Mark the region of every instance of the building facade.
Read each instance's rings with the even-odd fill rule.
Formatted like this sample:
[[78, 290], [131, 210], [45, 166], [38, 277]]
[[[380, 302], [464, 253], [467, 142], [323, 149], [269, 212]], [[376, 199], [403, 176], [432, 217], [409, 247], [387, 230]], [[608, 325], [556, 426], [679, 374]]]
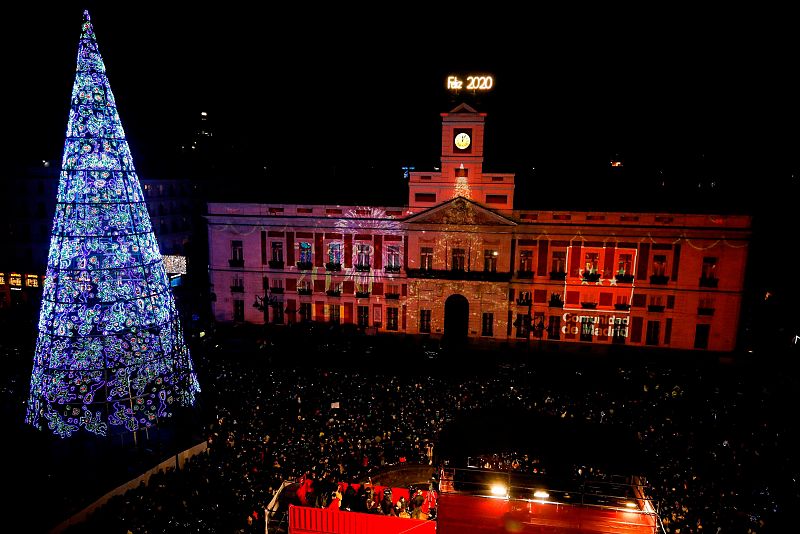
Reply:
[[557, 212], [513, 209], [514, 175], [483, 171], [484, 115], [464, 103], [442, 117], [441, 170], [410, 173], [408, 205], [399, 207], [286, 204], [212, 203], [208, 205], [209, 256], [213, 314], [220, 321], [285, 324], [303, 321], [335, 322], [385, 332], [504, 340], [525, 339], [731, 351], [736, 344], [751, 226], [750, 216], [663, 213]]

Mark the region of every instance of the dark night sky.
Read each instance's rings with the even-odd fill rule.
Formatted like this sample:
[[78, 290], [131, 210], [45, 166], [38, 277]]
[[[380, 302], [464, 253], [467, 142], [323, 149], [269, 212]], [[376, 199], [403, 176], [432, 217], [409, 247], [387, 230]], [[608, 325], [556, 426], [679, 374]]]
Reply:
[[[462, 11], [444, 16], [406, 6], [365, 12], [337, 5], [316, 13], [309, 5], [282, 11], [231, 3], [163, 9], [155, 3], [63, 2], [53, 7], [31, 3], [12, 8], [4, 26], [6, 131], [15, 133], [4, 144], [2, 157], [12, 165], [47, 158], [60, 160], [83, 8], [88, 7], [140, 176], [159, 177], [172, 173], [168, 164], [201, 111], [209, 111], [218, 140], [233, 163], [219, 171], [229, 181], [255, 186], [262, 198], [302, 200], [308, 189], [300, 181], [320, 183], [331, 200], [369, 199], [372, 182], [379, 180], [384, 191], [405, 192], [399, 169], [405, 163], [424, 171], [438, 164], [439, 114], [457, 104], [443, 86], [448, 73], [488, 72], [496, 76], [496, 89], [472, 104], [488, 113], [486, 169], [517, 173], [517, 204], [545, 209], [558, 208], [622, 209], [631, 202], [648, 209], [645, 199], [657, 196], [658, 169], [684, 200], [695, 183], [716, 184], [716, 204], [733, 211], [751, 211], [752, 205], [785, 198], [797, 163], [798, 100], [793, 70], [796, 39], [764, 21], [786, 19], [786, 14], [580, 11], [526, 13], [482, 7], [482, 11]], [[609, 174], [608, 161], [615, 153], [623, 156], [628, 187], [619, 188]]]

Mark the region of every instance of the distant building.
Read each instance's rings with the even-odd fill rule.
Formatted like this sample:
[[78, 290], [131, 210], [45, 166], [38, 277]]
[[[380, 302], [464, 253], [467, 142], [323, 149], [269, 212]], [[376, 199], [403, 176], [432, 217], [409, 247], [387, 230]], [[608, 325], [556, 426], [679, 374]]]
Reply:
[[[751, 217], [745, 216], [662, 213], [539, 211], [513, 209], [514, 175], [483, 170], [484, 115], [464, 103], [442, 116], [441, 171], [410, 172], [408, 205], [397, 207], [292, 204], [208, 203], [209, 260], [214, 314], [218, 321], [289, 323], [303, 321], [320, 321], [349, 324], [384, 332], [507, 340], [543, 339], [571, 343], [621, 344], [726, 351], [736, 347], [746, 261], [751, 235]], [[597, 187], [637, 187], [614, 183]]]

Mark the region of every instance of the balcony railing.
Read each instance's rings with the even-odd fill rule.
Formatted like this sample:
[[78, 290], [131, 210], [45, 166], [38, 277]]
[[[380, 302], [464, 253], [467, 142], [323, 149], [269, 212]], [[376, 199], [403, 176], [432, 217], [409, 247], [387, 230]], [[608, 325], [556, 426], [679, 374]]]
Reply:
[[284, 261], [282, 260], [269, 260], [268, 263], [269, 267], [273, 269], [283, 269], [284, 267]]
[[597, 302], [581, 302], [581, 307], [584, 309], [596, 309], [598, 304]]
[[244, 259], [229, 259], [229, 266], [232, 267], [239, 268], [243, 268], [244, 266]]
[[244, 293], [244, 286], [242, 285], [232, 285], [231, 288], [231, 292], [238, 293]]
[[589, 282], [595, 282], [599, 281], [601, 277], [601, 273], [599, 272], [584, 272], [582, 276], [582, 280]]
[[532, 279], [534, 275], [534, 272], [530, 270], [520, 270], [515, 274], [517, 274], [517, 278], [522, 279]]
[[311, 270], [313, 267], [313, 262], [309, 261], [300, 261], [296, 262], [296, 267], [301, 270]]
[[356, 272], [369, 272], [371, 268], [372, 267], [368, 264], [355, 264], [353, 267]]
[[652, 304], [648, 305], [647, 310], [650, 312], [663, 312], [665, 308], [665, 306], [663, 305], [659, 305]]
[[326, 270], [329, 271], [341, 271], [341, 263], [339, 262], [327, 262], [325, 265]]
[[699, 277], [699, 287], [715, 288], [719, 287], [718, 286], [718, 278], [712, 277]]
[[448, 280], [466, 280], [489, 281], [502, 282], [511, 280], [511, 273], [506, 272], [476, 271], [454, 270], [415, 269], [406, 269], [407, 277], [412, 278], [443, 279]]
[[713, 316], [714, 314], [714, 310], [716, 309], [709, 307], [698, 307], [697, 312], [698, 315], [707, 316]]
[[298, 295], [312, 295], [313, 291], [313, 289], [309, 287], [305, 288], [297, 288], [297, 291]]
[[326, 295], [330, 297], [340, 297], [341, 295], [341, 291], [339, 290], [335, 290], [331, 289], [326, 291]]
[[614, 306], [615, 310], [624, 311], [630, 310], [631, 305], [628, 303], [615, 303]]
[[355, 297], [358, 298], [369, 298], [370, 294], [370, 292], [368, 291], [356, 291], [355, 293]]
[[660, 275], [654, 274], [650, 276], [650, 283], [652, 284], [656, 284], [663, 285], [668, 283], [669, 279], [669, 277], [665, 275]]
[[271, 286], [270, 291], [272, 294], [283, 294], [284, 292], [284, 288], [282, 287], [272, 287]]
[[551, 307], [563, 308], [564, 303], [562, 299], [555, 299], [551, 298], [548, 303], [548, 306]]
[[399, 273], [401, 270], [401, 266], [399, 265], [386, 265], [383, 270], [387, 273]]
[[529, 298], [520, 298], [516, 299], [516, 304], [523, 306], [530, 306], [532, 302], [533, 301]]
[[549, 273], [550, 279], [551, 280], [565, 280], [566, 276], [566, 272], [562, 271], [552, 271]]
[[632, 283], [634, 279], [634, 275], [630, 274], [616, 274], [615, 277], [616, 281], [620, 283]]
[[384, 295], [387, 300], [397, 300], [400, 298], [400, 294], [398, 293], [385, 293], [385, 295]]

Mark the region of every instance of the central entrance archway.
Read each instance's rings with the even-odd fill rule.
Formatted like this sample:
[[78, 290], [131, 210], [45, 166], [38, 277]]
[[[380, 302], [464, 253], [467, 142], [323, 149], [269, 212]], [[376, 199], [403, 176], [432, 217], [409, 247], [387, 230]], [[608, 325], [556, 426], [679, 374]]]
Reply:
[[447, 340], [454, 342], [465, 341], [467, 337], [469, 324], [469, 304], [467, 298], [459, 294], [453, 294], [445, 300], [444, 335]]

